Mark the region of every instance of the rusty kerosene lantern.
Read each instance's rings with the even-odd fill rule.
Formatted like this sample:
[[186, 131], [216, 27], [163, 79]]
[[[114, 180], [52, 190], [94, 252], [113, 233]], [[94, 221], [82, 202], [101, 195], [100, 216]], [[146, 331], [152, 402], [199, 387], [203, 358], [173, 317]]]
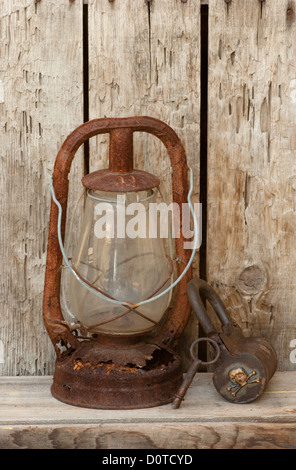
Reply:
[[[175, 132], [163, 122], [149, 117], [97, 119], [83, 124], [67, 137], [58, 154], [54, 167], [52, 187], [53, 200], [51, 206], [43, 311], [45, 325], [57, 355], [52, 390], [53, 396], [64, 402], [79, 406], [103, 409], [130, 409], [156, 406], [171, 402], [182, 381], [182, 370], [178, 350], [179, 338], [185, 327], [190, 313], [190, 305], [187, 299], [186, 287], [191, 275], [191, 263], [195, 252], [185, 249], [183, 230], [175, 241], [176, 281], [172, 280], [173, 260], [166, 257], [160, 238], [144, 239], [130, 239], [120, 236], [97, 238], [95, 234], [98, 202], [102, 202], [119, 213], [118, 195], [125, 195], [128, 201], [151, 201], [160, 182], [156, 176], [133, 168], [133, 132], [146, 132], [158, 137], [168, 150], [172, 169], [172, 199], [179, 206], [182, 215], [182, 205], [190, 200], [188, 182], [188, 169], [184, 147]], [[84, 216], [80, 238], [73, 257], [70, 261], [63, 250], [69, 182], [68, 178], [73, 158], [79, 147], [91, 137], [108, 132], [110, 137], [109, 152], [109, 168], [96, 171], [83, 177], [82, 182], [87, 191]], [[64, 262], [70, 270], [69, 304], [77, 321], [74, 330], [64, 317], [61, 306], [61, 267]], [[176, 295], [171, 303], [171, 292], [178, 283]]]

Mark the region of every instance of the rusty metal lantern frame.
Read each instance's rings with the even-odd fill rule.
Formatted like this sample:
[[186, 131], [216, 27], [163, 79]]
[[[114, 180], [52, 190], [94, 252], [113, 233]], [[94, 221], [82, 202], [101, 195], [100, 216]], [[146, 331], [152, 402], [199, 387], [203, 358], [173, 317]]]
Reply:
[[[74, 405], [102, 409], [130, 409], [157, 406], [171, 402], [182, 381], [182, 367], [178, 351], [179, 339], [188, 321], [191, 309], [187, 296], [187, 284], [193, 275], [190, 266], [182, 278], [182, 272], [190, 259], [190, 250], [184, 248], [184, 233], [180, 229], [180, 237], [175, 240], [175, 253], [180, 262], [177, 266], [177, 276], [181, 277], [173, 304], [169, 309], [169, 315], [154, 335], [116, 337], [105, 335], [94, 335], [83, 341], [70, 329], [63, 317], [60, 301], [61, 285], [61, 269], [63, 258], [57, 234], [57, 225], [60, 211], [52, 199], [51, 205], [43, 304], [43, 317], [46, 328], [56, 353], [56, 365], [51, 389], [53, 396], [62, 401]], [[145, 132], [156, 136], [165, 146], [169, 156], [172, 170], [172, 200], [179, 205], [182, 221], [182, 205], [187, 202], [188, 192], [188, 169], [185, 150], [177, 134], [165, 122], [149, 117], [137, 116], [129, 118], [108, 118], [96, 119], [83, 124], [68, 136], [57, 155], [52, 178], [55, 196], [62, 210], [62, 215], [60, 227], [63, 241], [65, 237], [66, 218], [69, 182], [69, 174], [74, 156], [81, 145], [95, 135], [108, 133], [110, 137], [109, 152], [109, 168], [93, 172], [82, 179], [83, 185], [88, 188], [109, 191], [136, 191], [158, 186], [160, 182], [154, 175], [133, 168], [133, 133], [138, 132]]]

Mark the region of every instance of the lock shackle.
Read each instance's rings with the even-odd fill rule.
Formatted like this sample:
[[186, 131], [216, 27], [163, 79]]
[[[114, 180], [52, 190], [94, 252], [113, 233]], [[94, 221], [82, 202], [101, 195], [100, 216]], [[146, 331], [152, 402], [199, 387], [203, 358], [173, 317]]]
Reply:
[[197, 278], [194, 278], [188, 282], [187, 289], [188, 299], [195, 314], [206, 335], [210, 336], [218, 332], [211, 322], [204, 305], [204, 301], [208, 300], [218, 317], [222, 325], [222, 329], [225, 334], [228, 333], [232, 323], [226, 312], [226, 309], [221, 299], [207, 282]]

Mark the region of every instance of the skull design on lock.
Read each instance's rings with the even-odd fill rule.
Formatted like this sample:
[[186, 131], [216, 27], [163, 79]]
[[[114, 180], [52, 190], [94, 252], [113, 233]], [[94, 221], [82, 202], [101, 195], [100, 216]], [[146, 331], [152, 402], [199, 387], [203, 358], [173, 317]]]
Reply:
[[228, 390], [230, 392], [232, 396], [236, 396], [237, 393], [245, 386], [249, 384], [256, 383], [260, 383], [260, 378], [257, 378], [253, 380], [250, 380], [253, 376], [257, 374], [256, 370], [251, 372], [251, 373], [247, 375], [247, 374], [243, 367], [240, 367], [230, 370], [228, 374], [229, 378], [233, 385], [227, 388], [227, 392]]

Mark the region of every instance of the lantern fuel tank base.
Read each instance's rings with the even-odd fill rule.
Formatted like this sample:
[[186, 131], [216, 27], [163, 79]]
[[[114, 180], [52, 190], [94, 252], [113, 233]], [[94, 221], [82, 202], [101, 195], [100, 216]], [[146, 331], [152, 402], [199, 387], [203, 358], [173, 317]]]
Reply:
[[147, 360], [146, 365], [140, 367], [131, 362], [121, 365], [111, 360], [99, 360], [97, 354], [99, 346], [87, 343], [63, 360], [57, 359], [51, 392], [55, 398], [65, 403], [86, 408], [105, 409], [136, 409], [160, 406], [172, 402], [183, 379], [180, 357], [163, 349], [156, 349], [151, 359]]

